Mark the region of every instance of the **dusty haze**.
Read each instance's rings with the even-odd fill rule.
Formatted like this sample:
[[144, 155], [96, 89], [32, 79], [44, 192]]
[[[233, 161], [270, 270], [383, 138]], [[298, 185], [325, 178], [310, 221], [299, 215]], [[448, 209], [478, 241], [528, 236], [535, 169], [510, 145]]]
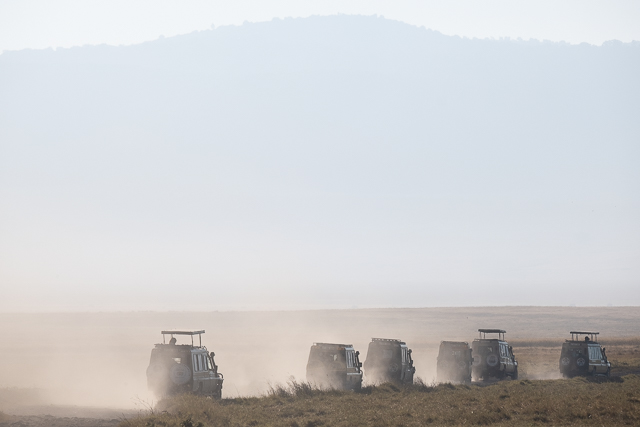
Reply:
[[[153, 344], [161, 342], [161, 329], [206, 329], [203, 344], [216, 353], [216, 361], [225, 377], [223, 396], [257, 395], [266, 391], [269, 384], [283, 383], [291, 377], [304, 380], [309, 348], [313, 342], [352, 343], [364, 359], [371, 337], [400, 338], [412, 348], [417, 376], [428, 382], [435, 380], [438, 345], [441, 340], [473, 341], [480, 327], [507, 328], [507, 339], [514, 342], [516, 356], [520, 358], [521, 376], [532, 378], [557, 378], [557, 361], [561, 343], [572, 329], [595, 329], [601, 332], [601, 341], [606, 346], [608, 338], [637, 336], [640, 308], [608, 308], [586, 307], [574, 308], [501, 307], [497, 308], [458, 308], [343, 310], [283, 312], [137, 313], [0, 314], [2, 328], [0, 376], [0, 388], [12, 387], [41, 389], [41, 404], [66, 404], [134, 408], [142, 402], [153, 403], [153, 398], [147, 390], [145, 372]], [[526, 348], [519, 348], [517, 341], [548, 340], [557, 342], [557, 348], [551, 347], [553, 365], [544, 366], [526, 357]], [[0, 411], [16, 403], [4, 400], [0, 405]]]

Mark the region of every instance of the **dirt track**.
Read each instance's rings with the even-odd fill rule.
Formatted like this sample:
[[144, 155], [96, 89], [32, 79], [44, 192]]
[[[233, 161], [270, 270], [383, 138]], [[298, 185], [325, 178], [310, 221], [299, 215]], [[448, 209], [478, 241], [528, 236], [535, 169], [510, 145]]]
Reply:
[[45, 406], [24, 406], [12, 408], [4, 413], [0, 413], [0, 427], [113, 427], [125, 420], [133, 417], [138, 414], [136, 411], [86, 407], [66, 406], [47, 405]]
[[7, 416], [3, 422], [0, 422], [0, 426], [5, 427], [115, 427], [123, 420], [115, 419], [108, 420], [104, 419], [73, 417], [55, 417], [47, 415], [45, 416]]

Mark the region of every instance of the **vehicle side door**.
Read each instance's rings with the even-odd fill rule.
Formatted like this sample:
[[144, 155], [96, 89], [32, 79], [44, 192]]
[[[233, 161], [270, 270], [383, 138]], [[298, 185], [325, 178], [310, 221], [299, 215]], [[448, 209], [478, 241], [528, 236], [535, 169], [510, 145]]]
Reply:
[[590, 344], [588, 347], [589, 361], [589, 365], [594, 367], [589, 371], [601, 374], [606, 373], [607, 369], [606, 363], [600, 347], [598, 344]]
[[357, 384], [360, 382], [362, 375], [359, 368], [359, 363], [357, 359], [356, 354], [354, 349], [346, 349], [346, 373], [347, 377], [346, 379], [349, 384]]
[[503, 363], [505, 368], [505, 372], [512, 373], [515, 369], [513, 361], [509, 352], [508, 344], [500, 342], [499, 348], [501, 363]]
[[401, 381], [408, 383], [413, 381], [413, 371], [414, 373], [413, 362], [411, 356], [411, 350], [405, 346], [401, 346], [401, 358], [402, 364]]
[[200, 393], [209, 393], [212, 387], [211, 374], [208, 368], [206, 353], [200, 350], [192, 351], [193, 379], [193, 391]]

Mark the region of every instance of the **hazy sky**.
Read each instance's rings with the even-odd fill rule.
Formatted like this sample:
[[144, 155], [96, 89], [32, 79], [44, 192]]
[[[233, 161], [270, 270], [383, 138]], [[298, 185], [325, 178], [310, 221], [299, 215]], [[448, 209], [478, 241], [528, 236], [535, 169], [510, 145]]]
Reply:
[[119, 0], [106, 1], [68, 0], [0, 0], [0, 51], [30, 48], [66, 47], [90, 44], [129, 44], [207, 29], [213, 25], [239, 25], [245, 21], [254, 22], [270, 20], [275, 17], [304, 17], [312, 15], [351, 14], [378, 15], [435, 30], [447, 35], [483, 38], [497, 38], [504, 37], [598, 44], [614, 39], [626, 42], [640, 39], [640, 2], [632, 0], [580, 0], [564, 1], [542, 0], [513, 1], [507, 0], [478, 1], [472, 0], [433, 1], [429, 0], [365, 1], [340, 0], [306, 1], [274, 1], [252, 0], [215, 1]]
[[[187, 8], [168, 2], [74, 2], [2, 2], [0, 40], [5, 48], [135, 43], [126, 47], [89, 46], [71, 49], [5, 52], [0, 58], [0, 311], [75, 310], [195, 310], [278, 308], [495, 305], [640, 305], [640, 121], [640, 43], [606, 43], [601, 46], [463, 39], [446, 35], [531, 37], [574, 42], [637, 39], [638, 6], [621, 2], [535, 2], [514, 11], [510, 3], [447, 2], [447, 9], [407, 2], [390, 9], [377, 3], [270, 3], [189, 3]], [[298, 16], [341, 12], [345, 15], [271, 20], [272, 16]], [[443, 31], [444, 35], [399, 20]], [[231, 26], [244, 20], [266, 22]]]

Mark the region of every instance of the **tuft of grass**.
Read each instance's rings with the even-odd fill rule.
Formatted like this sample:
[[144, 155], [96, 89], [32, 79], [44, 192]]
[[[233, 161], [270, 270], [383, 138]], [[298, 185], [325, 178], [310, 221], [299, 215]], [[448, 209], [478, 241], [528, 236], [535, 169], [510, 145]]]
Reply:
[[274, 385], [270, 384], [266, 396], [269, 397], [289, 398], [302, 397], [312, 397], [326, 391], [308, 382], [302, 381], [298, 381], [292, 376], [285, 385], [279, 384]]

